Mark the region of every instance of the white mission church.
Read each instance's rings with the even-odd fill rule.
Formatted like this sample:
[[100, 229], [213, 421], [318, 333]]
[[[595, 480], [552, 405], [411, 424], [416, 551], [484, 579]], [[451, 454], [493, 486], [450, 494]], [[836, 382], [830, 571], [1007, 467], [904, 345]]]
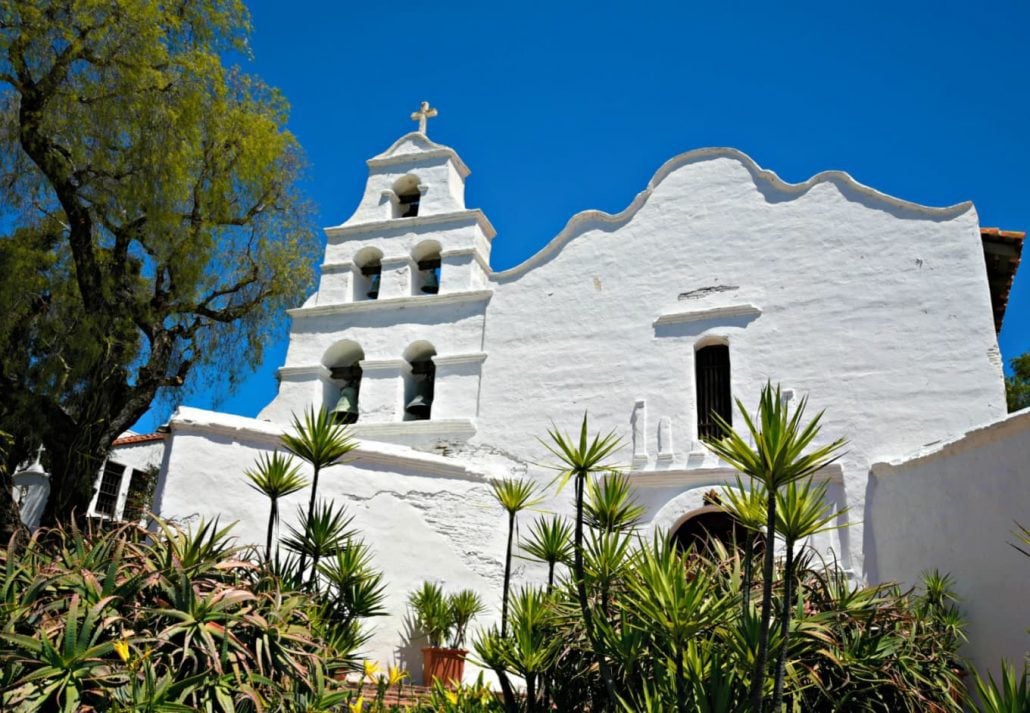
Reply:
[[[826, 413], [822, 435], [849, 439], [846, 456], [820, 474], [845, 527], [814, 543], [859, 580], [916, 582], [921, 571], [935, 567], [955, 575], [971, 622], [969, 655], [988, 668], [1003, 656], [1018, 661], [1028, 647], [1030, 565], [1007, 544], [1016, 521], [1030, 524], [1030, 410], [1007, 416], [997, 337], [1024, 234], [982, 228], [972, 203], [934, 209], [884, 195], [839, 172], [824, 172], [800, 184], [788, 184], [735, 149], [697, 149], [669, 159], [622, 213], [588, 211], [576, 215], [546, 247], [518, 267], [496, 273], [489, 265], [494, 229], [483, 211], [464, 204], [468, 168], [454, 150], [428, 139], [425, 124], [434, 113], [423, 103], [419, 127], [370, 160], [366, 189], [350, 219], [329, 229], [318, 290], [289, 314], [293, 328], [277, 396], [253, 419], [186, 407], [178, 409], [161, 435], [123, 438], [98, 484], [94, 513], [123, 517], [133, 469], [161, 468], [152, 509], [166, 518], [238, 520], [241, 541], [262, 543], [268, 504], [242, 477], [260, 453], [273, 450], [293, 417], [312, 405], [335, 409], [361, 442], [351, 462], [322, 473], [319, 494], [348, 506], [386, 575], [389, 616], [376, 620], [370, 655], [381, 660], [414, 660], [403, 637], [406, 595], [425, 579], [477, 590], [491, 603], [499, 600], [506, 527], [488, 483], [514, 474], [550, 482], [549, 456], [538, 441], [552, 422], [570, 431], [588, 411], [592, 429], [623, 433], [622, 459], [651, 527], [674, 535], [703, 507], [703, 495], [736, 474], [701, 446], [712, 409], [739, 423], [730, 399], [739, 397], [752, 410], [767, 379]], [[548, 506], [564, 512], [572, 495], [566, 491]], [[520, 580], [543, 574], [524, 562]]]

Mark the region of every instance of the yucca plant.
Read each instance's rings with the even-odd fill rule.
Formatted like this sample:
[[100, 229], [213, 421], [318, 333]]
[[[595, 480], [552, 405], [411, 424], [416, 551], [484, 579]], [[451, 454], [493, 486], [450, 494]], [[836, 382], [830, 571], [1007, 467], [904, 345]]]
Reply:
[[270, 562], [274, 530], [279, 520], [279, 499], [299, 491], [307, 486], [307, 480], [301, 475], [299, 465], [293, 463], [290, 457], [275, 451], [270, 457], [266, 452], [260, 455], [255, 468], [243, 471], [251, 487], [270, 499], [270, 509], [267, 529], [265, 555], [265, 560]]
[[617, 469], [607, 461], [620, 447], [620, 440], [613, 431], [605, 435], [596, 434], [592, 439], [588, 435], [588, 416], [584, 414], [577, 439], [552, 427], [548, 432], [550, 441], [541, 441], [545, 448], [559, 460], [552, 468], [558, 471], [554, 481], [559, 493], [569, 481], [573, 480], [575, 509], [573, 555], [573, 578], [585, 631], [604, 679], [610, 706], [616, 705], [617, 699], [614, 681], [608, 661], [601, 650], [593, 622], [587, 592], [584, 571], [584, 551], [583, 536], [586, 483], [594, 474], [609, 474]]
[[538, 518], [530, 528], [529, 538], [522, 540], [521, 548], [529, 555], [548, 564], [547, 590], [549, 594], [553, 589], [555, 570], [557, 563], [568, 564], [572, 557], [572, 528], [562, 517], [554, 516]]
[[505, 649], [505, 664], [525, 680], [526, 713], [535, 713], [538, 709], [538, 680], [552, 665], [563, 644], [553, 631], [554, 615], [548, 596], [543, 589], [528, 587], [519, 591], [513, 600], [512, 615], [512, 628], [509, 645]]
[[845, 441], [841, 439], [809, 449], [820, 430], [821, 412], [808, 422], [804, 422], [807, 399], [803, 397], [792, 413], [780, 390], [767, 383], [760, 396], [758, 411], [753, 419], [738, 398], [735, 403], [744, 420], [751, 443], [718, 414], [712, 414], [724, 435], [719, 439], [705, 440], [706, 444], [716, 455], [764, 487], [767, 495], [766, 512], [766, 531], [768, 539], [764, 558], [759, 640], [750, 694], [750, 705], [755, 712], [763, 709], [765, 685], [768, 668], [769, 633], [773, 602], [774, 546], [776, 527], [776, 494], [780, 488], [809, 476], [836, 460]]
[[468, 627], [472, 619], [485, 611], [485, 607], [479, 595], [471, 589], [465, 589], [453, 594], [448, 597], [448, 604], [451, 612], [452, 630], [450, 645], [453, 648], [465, 648]]
[[635, 529], [646, 510], [634, 500], [629, 479], [624, 473], [610, 471], [597, 480], [592, 480], [587, 483], [586, 500], [584, 504], [584, 525], [603, 533], [630, 531]]
[[517, 514], [523, 510], [538, 504], [541, 500], [536, 495], [536, 486], [532, 481], [515, 479], [504, 479], [491, 482], [491, 489], [496, 500], [505, 511], [508, 517], [508, 530], [506, 547], [502, 597], [501, 636], [506, 636], [513, 540], [514, 536]]
[[288, 536], [281, 541], [285, 547], [300, 556], [299, 568], [303, 574], [305, 570], [305, 563], [309, 557], [312, 563], [307, 586], [313, 588], [318, 572], [318, 565], [321, 558], [334, 556], [338, 552], [344, 549], [349, 539], [356, 533], [349, 528], [353, 518], [347, 514], [345, 509], [327, 501], [321, 501], [318, 505], [306, 513], [302, 508], [298, 508], [299, 527], [288, 525]]
[[776, 493], [776, 516], [777, 530], [785, 541], [785, 561], [783, 567], [783, 589], [780, 616], [780, 647], [775, 676], [772, 710], [780, 710], [783, 701], [784, 681], [789, 644], [791, 615], [795, 605], [795, 549], [798, 542], [838, 526], [833, 523], [840, 514], [833, 511], [826, 502], [827, 482], [815, 484], [811, 477], [800, 481], [791, 482]]
[[767, 503], [767, 492], [761, 484], [752, 480], [751, 488], [745, 487], [738, 474], [735, 478], [735, 486], [725, 486], [721, 493], [724, 508], [747, 533], [742, 544], [743, 550], [742, 556], [743, 567], [741, 593], [742, 597], [742, 615], [747, 615], [750, 609], [756, 543], [767, 523], [766, 507]]
[[[303, 420], [293, 417], [292, 427], [294, 432], [285, 434], [281, 437], [282, 444], [289, 452], [310, 464], [313, 471], [307, 517], [308, 522], [314, 519], [319, 478], [321, 470], [341, 462], [344, 457], [358, 446], [346, 426], [336, 423], [332, 414], [325, 409], [316, 409], [312, 406], [304, 415]], [[306, 568], [306, 556], [301, 554], [301, 570]]]
[[442, 647], [445, 642], [453, 624], [453, 616], [450, 604], [441, 586], [433, 582], [425, 581], [420, 588], [409, 595], [408, 603], [413, 615], [415, 627], [425, 636], [430, 647]]
[[1001, 673], [999, 679], [995, 680], [993, 674], [989, 674], [986, 680], [977, 673], [974, 678], [975, 685], [979, 701], [978, 709], [980, 713], [1025, 713], [1030, 710], [1030, 669], [1025, 665], [1021, 675], [1017, 674], [1016, 668], [1004, 660], [1001, 665]]

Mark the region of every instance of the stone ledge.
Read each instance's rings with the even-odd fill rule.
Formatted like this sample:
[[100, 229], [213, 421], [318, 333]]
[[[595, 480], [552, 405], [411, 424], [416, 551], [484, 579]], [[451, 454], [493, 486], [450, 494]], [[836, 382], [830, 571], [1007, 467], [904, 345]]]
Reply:
[[761, 309], [751, 304], [738, 304], [705, 309], [677, 312], [660, 315], [652, 324], [656, 327], [665, 325], [680, 324], [712, 319], [745, 316], [752, 317], [761, 316]]
[[449, 292], [432, 295], [407, 296], [392, 298], [287, 309], [287, 314], [294, 318], [304, 318], [357, 312], [382, 311], [415, 307], [431, 307], [457, 303], [489, 301], [493, 294], [493, 290], [475, 290], [473, 291]]
[[451, 223], [463, 224], [473, 222], [478, 225], [487, 239], [491, 240], [496, 236], [496, 231], [481, 209], [467, 209], [460, 211], [416, 216], [405, 218], [396, 218], [324, 228], [324, 232], [331, 241], [367, 233], [374, 233], [400, 229], [416, 230], [425, 227], [431, 228], [442, 224]]

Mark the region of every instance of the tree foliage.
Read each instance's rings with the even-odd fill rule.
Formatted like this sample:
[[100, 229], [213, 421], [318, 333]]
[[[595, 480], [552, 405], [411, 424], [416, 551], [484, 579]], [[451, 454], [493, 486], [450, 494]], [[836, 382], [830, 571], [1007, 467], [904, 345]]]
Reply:
[[1013, 372], [1011, 376], [1007, 376], [1005, 381], [1008, 412], [1013, 412], [1030, 407], [1030, 353], [1026, 353], [1011, 360], [1010, 364]]
[[181, 393], [183, 385], [216, 384], [230, 390], [262, 356], [262, 345], [281, 323], [283, 308], [296, 303], [310, 280], [317, 235], [310, 227], [310, 211], [296, 189], [302, 162], [297, 140], [286, 130], [287, 104], [278, 92], [222, 60], [246, 55], [249, 18], [240, 0], [174, 4], [157, 0], [5, 0], [0, 6], [0, 195], [3, 210], [0, 268], [0, 426], [17, 438], [9, 460], [24, 456], [37, 438], [46, 445], [54, 488], [44, 520], [52, 521], [88, 504], [94, 475], [110, 443], [163, 394]]

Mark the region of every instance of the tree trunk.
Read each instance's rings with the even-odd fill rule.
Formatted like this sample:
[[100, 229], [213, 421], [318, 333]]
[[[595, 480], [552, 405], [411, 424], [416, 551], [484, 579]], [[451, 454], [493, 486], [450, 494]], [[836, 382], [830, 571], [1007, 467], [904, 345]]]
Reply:
[[763, 705], [764, 680], [767, 668], [768, 646], [772, 601], [772, 589], [774, 569], [774, 555], [776, 510], [775, 489], [770, 487], [767, 508], [767, 538], [763, 569], [763, 590], [758, 647], [750, 692], [751, 710], [757, 713], [761, 713]]
[[[310, 523], [313, 517], [316, 501], [319, 473], [320, 469], [317, 465], [313, 464], [313, 477], [311, 487], [311, 495], [307, 515], [307, 520], [304, 524], [305, 532], [307, 532]], [[306, 553], [301, 551], [299, 567], [299, 576], [303, 578], [307, 562]]]
[[277, 509], [278, 511], [277, 499], [273, 498], [271, 502], [266, 541], [266, 562], [271, 562], [271, 552], [274, 526], [278, 515]]

